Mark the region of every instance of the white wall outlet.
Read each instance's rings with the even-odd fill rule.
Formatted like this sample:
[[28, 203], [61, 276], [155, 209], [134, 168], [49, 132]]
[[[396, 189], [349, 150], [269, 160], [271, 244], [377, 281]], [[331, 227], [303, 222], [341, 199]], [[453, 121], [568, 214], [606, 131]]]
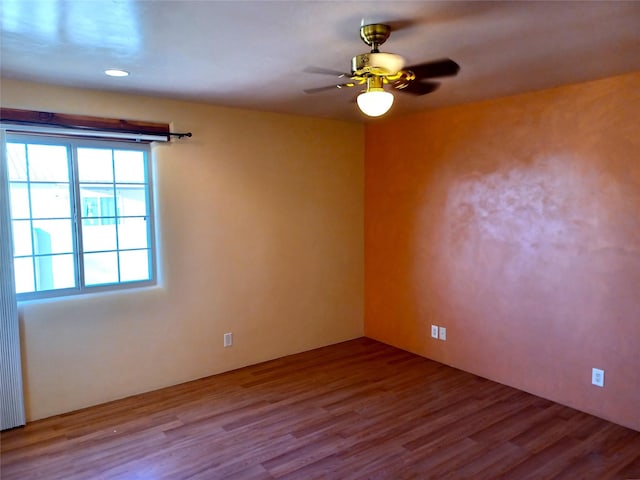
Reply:
[[446, 327], [439, 327], [439, 339], [443, 341], [446, 341]]
[[229, 347], [233, 345], [233, 334], [231, 333], [225, 333], [224, 336], [224, 347]]
[[436, 325], [431, 325], [431, 337], [437, 339], [438, 339], [438, 332], [439, 334], [438, 326]]
[[603, 387], [604, 387], [604, 370], [595, 368], [592, 368], [592, 384], [596, 386]]

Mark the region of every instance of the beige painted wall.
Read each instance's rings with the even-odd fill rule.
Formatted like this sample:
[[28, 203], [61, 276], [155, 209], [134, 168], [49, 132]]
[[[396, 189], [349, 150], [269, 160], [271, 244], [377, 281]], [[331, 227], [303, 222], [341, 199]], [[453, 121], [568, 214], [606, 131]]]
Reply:
[[[27, 416], [32, 420], [147, 391], [363, 335], [363, 185], [364, 129], [359, 124], [216, 107], [209, 105], [63, 88], [3, 79], [0, 90], [2, 106], [7, 107], [172, 123], [174, 131], [193, 131], [193, 138], [154, 147], [159, 266], [161, 280], [156, 288], [20, 304]], [[223, 332], [233, 332], [235, 345], [230, 348], [222, 348]]]

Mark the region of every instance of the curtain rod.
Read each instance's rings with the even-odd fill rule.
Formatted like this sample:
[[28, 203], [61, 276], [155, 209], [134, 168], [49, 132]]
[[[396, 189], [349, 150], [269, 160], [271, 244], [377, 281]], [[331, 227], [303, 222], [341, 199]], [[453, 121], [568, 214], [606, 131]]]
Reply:
[[83, 126], [72, 126], [46, 122], [33, 122], [11, 119], [0, 118], [0, 123], [7, 126], [11, 125], [29, 127], [48, 127], [70, 131], [81, 131], [90, 134], [97, 134], [101, 132], [112, 134], [121, 134], [117, 136], [126, 136], [126, 135], [142, 137], [153, 137], [153, 139], [158, 139], [158, 137], [169, 137], [174, 136], [180, 139], [187, 137], [192, 137], [192, 132], [151, 132], [142, 130], [116, 129], [102, 128]]

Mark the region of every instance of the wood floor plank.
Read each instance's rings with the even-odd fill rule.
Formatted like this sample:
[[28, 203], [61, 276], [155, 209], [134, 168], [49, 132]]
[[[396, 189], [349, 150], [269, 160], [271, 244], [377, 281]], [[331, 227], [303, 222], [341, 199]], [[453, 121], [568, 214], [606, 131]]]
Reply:
[[0, 434], [1, 478], [5, 480], [165, 480], [366, 479], [548, 479], [623, 480], [640, 477], [640, 433], [575, 410], [365, 338], [350, 341], [35, 422]]

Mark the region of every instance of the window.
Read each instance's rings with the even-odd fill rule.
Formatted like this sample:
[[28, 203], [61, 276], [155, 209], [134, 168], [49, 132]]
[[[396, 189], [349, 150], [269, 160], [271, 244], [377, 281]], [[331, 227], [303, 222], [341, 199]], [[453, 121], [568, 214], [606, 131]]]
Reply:
[[6, 134], [6, 146], [13, 242], [16, 292], [21, 300], [151, 284], [155, 281], [153, 218], [148, 145], [14, 134]]

